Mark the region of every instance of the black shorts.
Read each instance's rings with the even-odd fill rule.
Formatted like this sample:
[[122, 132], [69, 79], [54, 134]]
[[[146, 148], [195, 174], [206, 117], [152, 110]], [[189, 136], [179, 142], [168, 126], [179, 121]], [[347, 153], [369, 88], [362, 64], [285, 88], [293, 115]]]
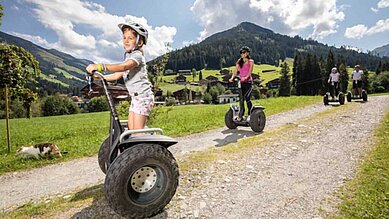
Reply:
[[362, 81], [360, 80], [353, 80], [353, 86], [354, 90], [356, 88], [362, 88]]

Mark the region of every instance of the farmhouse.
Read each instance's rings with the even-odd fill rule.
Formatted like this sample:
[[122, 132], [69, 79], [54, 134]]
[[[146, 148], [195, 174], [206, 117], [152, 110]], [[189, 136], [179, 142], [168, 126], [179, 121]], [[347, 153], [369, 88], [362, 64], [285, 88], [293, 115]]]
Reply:
[[184, 102], [189, 100], [189, 101], [193, 100], [196, 95], [196, 92], [187, 88], [183, 88], [183, 89], [178, 90], [174, 92], [173, 91], [173, 96], [174, 96], [176, 100], [183, 101], [184, 101]]
[[208, 82], [218, 81], [218, 78], [212, 75], [210, 75], [205, 78]]
[[192, 74], [191, 70], [178, 70], [178, 74], [181, 75], [192, 75]]
[[280, 80], [281, 79], [277, 78], [275, 79], [274, 79], [270, 81], [267, 83], [266, 82], [266, 86], [270, 89], [278, 89], [280, 86]]
[[181, 84], [185, 84], [186, 82], [186, 76], [182, 75], [178, 75], [175, 79], [176, 83]]
[[217, 96], [219, 103], [223, 104], [226, 103], [234, 103], [238, 101], [239, 101], [239, 95], [237, 94], [222, 94], [222, 95]]

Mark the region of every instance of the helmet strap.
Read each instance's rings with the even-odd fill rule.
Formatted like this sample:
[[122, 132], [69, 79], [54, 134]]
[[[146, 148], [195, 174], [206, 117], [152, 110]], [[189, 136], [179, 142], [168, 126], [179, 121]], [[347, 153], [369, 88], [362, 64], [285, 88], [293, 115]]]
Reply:
[[137, 34], [136, 39], [136, 41], [134, 47], [131, 51], [133, 51], [138, 48], [139, 39], [139, 37], [140, 39], [139, 34]]

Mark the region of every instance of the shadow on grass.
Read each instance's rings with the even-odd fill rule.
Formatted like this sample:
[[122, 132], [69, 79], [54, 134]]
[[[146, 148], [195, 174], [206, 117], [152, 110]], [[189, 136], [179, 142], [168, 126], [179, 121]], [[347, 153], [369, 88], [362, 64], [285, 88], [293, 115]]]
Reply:
[[264, 132], [257, 133], [250, 130], [240, 129], [225, 129], [227, 130], [223, 130], [222, 133], [225, 134], [225, 138], [221, 139], [214, 139], [213, 141], [217, 142], [217, 144], [215, 146], [219, 147], [224, 146], [231, 143], [235, 143], [240, 139], [247, 137], [249, 137], [261, 134]]
[[[70, 219], [81, 219], [100, 218], [121, 219], [125, 219], [130, 217], [124, 217], [114, 212], [108, 205], [105, 199], [104, 194], [104, 184], [100, 184], [83, 190], [75, 194], [75, 196], [69, 201], [75, 201], [73, 202], [85, 200], [90, 198], [94, 198], [93, 199], [92, 203], [88, 206], [75, 213]], [[167, 213], [164, 209], [162, 212], [150, 218], [151, 219], [165, 219], [169, 217]]]

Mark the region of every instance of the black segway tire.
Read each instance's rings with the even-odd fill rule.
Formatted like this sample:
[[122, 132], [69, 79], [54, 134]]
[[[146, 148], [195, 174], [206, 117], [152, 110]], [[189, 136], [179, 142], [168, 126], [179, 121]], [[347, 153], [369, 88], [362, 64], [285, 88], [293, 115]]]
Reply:
[[100, 168], [105, 175], [106, 172], [106, 162], [108, 159], [110, 147], [109, 142], [109, 137], [107, 137], [101, 145], [98, 154], [98, 161]]
[[236, 129], [237, 127], [238, 126], [234, 123], [233, 118], [233, 110], [230, 108], [227, 112], [225, 116], [225, 125], [230, 129]]
[[328, 95], [324, 95], [323, 97], [323, 101], [324, 105], [329, 105]]
[[367, 92], [366, 91], [362, 91], [362, 99], [365, 103], [367, 100]]
[[118, 156], [112, 163], [106, 174], [104, 190], [106, 199], [110, 207], [118, 214], [127, 218], [147, 218], [155, 215], [161, 212], [170, 201], [174, 195], [178, 186], [179, 174], [177, 162], [169, 150], [162, 146], [157, 144], [148, 144], [144, 143], [133, 146], [127, 149]]
[[352, 96], [351, 92], [348, 92], [347, 95], [347, 101], [350, 102], [351, 102], [352, 98]]
[[340, 93], [338, 97], [339, 103], [340, 105], [344, 105], [345, 101], [345, 97], [343, 93], [341, 93], [341, 95]]
[[266, 117], [264, 111], [260, 109], [255, 109], [257, 110], [252, 111], [250, 117], [250, 121], [249, 121], [251, 129], [255, 132], [262, 132], [266, 124]]

